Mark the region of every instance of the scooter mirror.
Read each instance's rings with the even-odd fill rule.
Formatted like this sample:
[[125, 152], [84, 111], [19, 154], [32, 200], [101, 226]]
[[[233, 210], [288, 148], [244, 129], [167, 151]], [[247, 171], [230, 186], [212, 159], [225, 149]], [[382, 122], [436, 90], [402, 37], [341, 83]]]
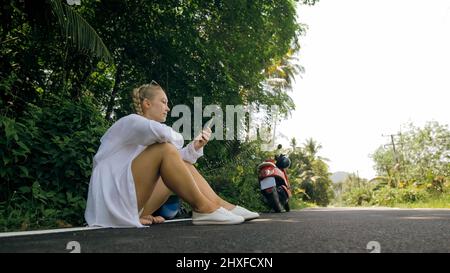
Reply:
[[277, 148], [278, 150], [282, 149], [282, 144], [278, 144]]

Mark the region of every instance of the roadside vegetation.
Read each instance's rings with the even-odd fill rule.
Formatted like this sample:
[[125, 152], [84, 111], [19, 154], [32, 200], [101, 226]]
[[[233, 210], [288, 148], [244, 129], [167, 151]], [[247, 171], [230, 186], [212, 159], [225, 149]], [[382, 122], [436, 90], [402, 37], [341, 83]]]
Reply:
[[[192, 108], [195, 97], [201, 97], [203, 105], [219, 105], [223, 109], [228, 105], [277, 105], [284, 118], [296, 107], [289, 94], [294, 76], [304, 70], [294, 56], [300, 50], [299, 37], [306, 33], [306, 26], [298, 21], [296, 11], [297, 5], [314, 5], [315, 0], [245, 1], [138, 1], [122, 0], [108, 1], [86, 0], [77, 5], [69, 5], [77, 1], [47, 0], [25, 0], [21, 1], [8, 1], [0, 6], [0, 165], [0, 231], [37, 229], [51, 227], [82, 226], [88, 185], [92, 168], [92, 159], [100, 144], [99, 139], [114, 121], [132, 112], [131, 92], [134, 87], [155, 80], [166, 90], [170, 99], [170, 106], [185, 104]], [[205, 171], [213, 186], [221, 190], [221, 194], [235, 202], [257, 208], [262, 206], [254, 173], [263, 155], [254, 143], [230, 140], [209, 142], [204, 160], [199, 162], [198, 167]], [[176, 119], [171, 117], [167, 122], [170, 126]], [[191, 135], [197, 133], [191, 128]]]
[[370, 180], [364, 179], [353, 174], [343, 181], [334, 185], [336, 196], [334, 203], [338, 205], [355, 206], [384, 206], [410, 208], [450, 208], [450, 132], [447, 125], [441, 125], [436, 122], [429, 122], [421, 129], [412, 124], [408, 124], [405, 131], [398, 133], [391, 144], [379, 147], [372, 156], [378, 176]]

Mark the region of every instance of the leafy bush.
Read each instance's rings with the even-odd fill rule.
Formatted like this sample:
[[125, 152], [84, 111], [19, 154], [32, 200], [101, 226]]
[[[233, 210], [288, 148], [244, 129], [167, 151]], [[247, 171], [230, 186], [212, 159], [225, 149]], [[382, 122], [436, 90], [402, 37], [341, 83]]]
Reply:
[[400, 189], [398, 191], [398, 199], [403, 203], [410, 203], [417, 202], [421, 200], [425, 200], [429, 195], [425, 191], [412, 187], [408, 187], [410, 188]]
[[371, 203], [372, 205], [387, 206], [394, 206], [401, 203], [412, 203], [425, 200], [428, 198], [428, 194], [423, 190], [413, 187], [413, 186], [405, 188], [395, 188], [386, 186], [374, 191], [373, 195], [373, 199]]
[[319, 206], [327, 206], [334, 197], [334, 194], [332, 188], [332, 182], [329, 178], [329, 173], [328, 166], [325, 159], [317, 155], [318, 151], [321, 149], [321, 145], [316, 142], [312, 139], [307, 140], [303, 145], [303, 147], [298, 147], [295, 138], [291, 140], [291, 147], [288, 153], [292, 165], [287, 170], [293, 191], [298, 194], [294, 197], [304, 201], [305, 206], [307, 202], [315, 204]]
[[373, 205], [388, 206], [392, 206], [397, 203], [398, 203], [398, 193], [396, 188], [392, 188], [388, 186], [387, 186], [380, 189], [374, 193], [374, 197], [372, 203]]
[[342, 197], [344, 204], [352, 206], [361, 206], [366, 205], [371, 203], [373, 198], [372, 192], [370, 189], [361, 187], [359, 188], [354, 188], [349, 191], [345, 192]]
[[[206, 156], [199, 161], [199, 169], [216, 193], [226, 200], [232, 203], [241, 205], [253, 210], [262, 211], [267, 209], [264, 205], [260, 191], [258, 181], [256, 168], [263, 160], [269, 157], [268, 154], [260, 150], [260, 143], [255, 141], [248, 143], [241, 143], [237, 153], [233, 153], [230, 148], [224, 159], [219, 165], [211, 166], [208, 163], [208, 147], [206, 150]], [[229, 146], [226, 142], [221, 142], [216, 144], [225, 149]]]
[[397, 183], [390, 183], [394, 180], [387, 177], [378, 177], [369, 181], [352, 175], [336, 188], [339, 194], [335, 202], [343, 205], [358, 206], [370, 205], [379, 206], [424, 207], [448, 207], [450, 204], [447, 200], [446, 196], [450, 193], [450, 182], [446, 177], [430, 175], [428, 181], [400, 181]]
[[[260, 190], [258, 181], [257, 166], [266, 159], [273, 158], [276, 151], [266, 152], [260, 149], [261, 142], [255, 140], [254, 142], [240, 143], [238, 147], [230, 148], [232, 145], [226, 142], [213, 143], [207, 148], [205, 157], [199, 160], [199, 169], [214, 190], [219, 195], [226, 200], [232, 203], [241, 205], [253, 210], [260, 211], [269, 211], [270, 209], [264, 202]], [[293, 176], [290, 176], [293, 195], [290, 201], [291, 209], [310, 207], [314, 205], [313, 203], [308, 203], [302, 200], [302, 195], [305, 191], [301, 189], [293, 182], [297, 179]], [[221, 160], [217, 160], [213, 159], [214, 162], [209, 162], [211, 157], [208, 153], [214, 153], [218, 150], [211, 147], [214, 145], [220, 147], [222, 155]]]
[[0, 154], [3, 160], [3, 165], [0, 171], [0, 176], [3, 182], [0, 186], [0, 199], [1, 226], [4, 231], [11, 229], [26, 229], [40, 227], [79, 225], [84, 223], [84, 212], [88, 186], [92, 165], [92, 159], [98, 147], [100, 138], [109, 126], [89, 98], [84, 98], [79, 101], [51, 98], [44, 107], [39, 107], [29, 104], [26, 115], [16, 119], [0, 116]]

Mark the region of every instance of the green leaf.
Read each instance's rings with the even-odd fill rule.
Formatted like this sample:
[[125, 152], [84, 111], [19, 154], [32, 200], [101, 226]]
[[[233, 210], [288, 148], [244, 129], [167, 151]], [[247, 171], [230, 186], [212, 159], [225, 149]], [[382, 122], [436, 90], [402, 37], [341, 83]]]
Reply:
[[81, 50], [87, 50], [94, 55], [108, 62], [113, 63], [113, 59], [107, 47], [97, 33], [88, 22], [70, 7], [64, 4], [64, 5], [58, 0], [51, 0], [52, 9], [58, 19], [60, 25], [66, 38], [71, 40], [76, 47]]
[[21, 171], [21, 174], [24, 174], [20, 176], [22, 177], [29, 177], [29, 173], [27, 168], [23, 166], [18, 166]]
[[6, 138], [8, 142], [13, 138], [16, 140], [18, 139], [17, 132], [14, 126], [14, 121], [10, 119], [6, 119], [3, 121], [5, 132]]
[[17, 190], [21, 193], [30, 193], [31, 191], [30, 187], [23, 186], [21, 187]]

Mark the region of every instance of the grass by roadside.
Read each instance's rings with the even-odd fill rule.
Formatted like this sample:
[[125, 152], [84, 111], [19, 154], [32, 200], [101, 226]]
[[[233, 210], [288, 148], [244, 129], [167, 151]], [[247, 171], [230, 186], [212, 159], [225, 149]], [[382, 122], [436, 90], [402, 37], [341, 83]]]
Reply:
[[303, 201], [301, 199], [293, 198], [289, 200], [290, 208], [293, 209], [297, 209], [295, 210], [301, 209], [314, 207], [318, 207], [316, 204]]
[[450, 195], [441, 196], [437, 197], [436, 197], [425, 200], [421, 200], [416, 202], [410, 203], [398, 203], [394, 204], [394, 207], [405, 208], [450, 208]]
[[[380, 205], [364, 203], [361, 207], [365, 207], [365, 206], [369, 207], [378, 206], [388, 207], [403, 208], [437, 208], [435, 209], [442, 208], [450, 208], [450, 195], [441, 195], [437, 196], [434, 196], [413, 202], [396, 202], [388, 204], [384, 204]], [[348, 207], [346, 206], [352, 207], [356, 204], [346, 204], [341, 201], [339, 202], [333, 202], [331, 206], [342, 207]]]

